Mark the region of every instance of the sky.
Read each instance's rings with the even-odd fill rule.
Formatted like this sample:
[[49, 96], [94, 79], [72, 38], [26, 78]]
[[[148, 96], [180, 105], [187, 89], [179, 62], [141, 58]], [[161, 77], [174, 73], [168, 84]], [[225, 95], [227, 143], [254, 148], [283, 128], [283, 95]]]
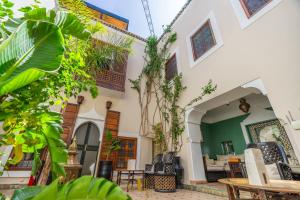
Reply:
[[[141, 0], [85, 0], [94, 5], [128, 19], [129, 21], [129, 31], [142, 37], [146, 38], [150, 35]], [[185, 4], [187, 0], [148, 0], [153, 22], [156, 36], [160, 36], [162, 34], [163, 30], [162, 26], [170, 24], [171, 22]], [[12, 0], [15, 4], [15, 11], [21, 7], [32, 4], [34, 0]], [[53, 8], [55, 4], [54, 5], [54, 0], [40, 0], [43, 6], [49, 8]], [[20, 14], [17, 11], [17, 18]]]
[[[14, 5], [13, 9], [15, 13], [15, 17], [20, 17], [24, 14], [20, 12], [18, 12], [18, 9], [23, 7], [28, 6], [34, 3], [34, 0], [11, 0], [14, 4]], [[40, 0], [41, 4], [41, 7], [45, 7], [49, 9], [50, 9], [54, 8], [55, 4], [54, 0]]]
[[[129, 31], [145, 38], [150, 35], [146, 19], [141, 1], [142, 0], [87, 0], [87, 2], [91, 3], [96, 6], [116, 14], [129, 20]], [[171, 22], [184, 5], [187, 0], [149, 0], [149, 6], [151, 11], [153, 23], [154, 24], [155, 34], [159, 36], [162, 34], [163, 30], [162, 26], [170, 24]]]

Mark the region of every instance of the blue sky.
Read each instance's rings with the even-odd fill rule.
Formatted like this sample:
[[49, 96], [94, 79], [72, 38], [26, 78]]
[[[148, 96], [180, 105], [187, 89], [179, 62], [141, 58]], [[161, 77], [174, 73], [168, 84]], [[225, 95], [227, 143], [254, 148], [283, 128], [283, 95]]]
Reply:
[[[149, 32], [141, 1], [142, 0], [86, 0], [86, 1], [106, 10], [114, 13], [125, 18], [129, 19], [129, 31], [141, 36], [145, 37], [149, 36]], [[186, 0], [149, 0], [149, 6], [151, 10], [152, 18], [156, 35], [161, 35], [162, 31], [162, 25], [168, 25], [173, 19], [180, 10], [184, 4], [185, 4]]]

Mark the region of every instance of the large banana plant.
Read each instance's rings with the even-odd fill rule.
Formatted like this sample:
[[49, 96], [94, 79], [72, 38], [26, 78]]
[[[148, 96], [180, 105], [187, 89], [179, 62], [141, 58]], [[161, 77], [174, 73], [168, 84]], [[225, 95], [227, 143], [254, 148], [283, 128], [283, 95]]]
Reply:
[[64, 38], [65, 35], [71, 35], [83, 39], [87, 39], [90, 35], [90, 34], [76, 16], [64, 11], [53, 11], [47, 12], [45, 8], [37, 8], [26, 14], [21, 22], [22, 22], [15, 30], [14, 28], [8, 29], [13, 32], [6, 40], [1, 43], [0, 48], [0, 96], [5, 95], [30, 83], [39, 79], [47, 73], [54, 73], [60, 66], [63, 54], [65, 50], [64, 47], [65, 43]]
[[[5, 32], [8, 36], [0, 45], [0, 98], [18, 89], [30, 84], [35, 81], [41, 78], [48, 73], [56, 73], [60, 66], [65, 50], [65, 38], [72, 36], [84, 40], [89, 38], [91, 34], [80, 21], [76, 16], [65, 11], [56, 11], [52, 10], [47, 12], [45, 8], [36, 8], [31, 11], [26, 13], [23, 19], [13, 20], [14, 24], [7, 26]], [[0, 121], [4, 121], [3, 126], [5, 131], [10, 130], [10, 133], [20, 133], [15, 138], [16, 143], [11, 144], [10, 134], [3, 134], [1, 140], [5, 140], [7, 144], [14, 145], [14, 153], [15, 157], [12, 161], [12, 165], [18, 163], [23, 156], [22, 152], [26, 147], [26, 152], [35, 152], [42, 148], [47, 147], [49, 151], [52, 163], [52, 170], [54, 177], [65, 174], [61, 163], [67, 162], [67, 154], [65, 146], [60, 137], [61, 129], [61, 118], [60, 114], [49, 112], [38, 112], [34, 113], [30, 110], [23, 110], [17, 113], [9, 112], [10, 116], [5, 112], [10, 106], [10, 104], [16, 103], [16, 107], [24, 102], [17, 103], [17, 99], [11, 98], [9, 101], [0, 103]], [[35, 119], [35, 124], [39, 124], [38, 128], [27, 127], [28, 123], [31, 119]], [[35, 163], [33, 167], [34, 172], [40, 164], [39, 157], [35, 156]], [[14, 122], [17, 117], [27, 122], [25, 124]], [[12, 126], [14, 124], [22, 125], [20, 127]], [[40, 145], [34, 145], [38, 140]], [[12, 131], [12, 128], [17, 131]]]
[[90, 200], [131, 200], [131, 197], [122, 191], [122, 189], [113, 183], [105, 179], [101, 178], [99, 179], [87, 176], [84, 176], [79, 178], [64, 185], [60, 184], [58, 180], [54, 181], [51, 185], [45, 187], [39, 186], [33, 187], [29, 187], [18, 190], [15, 191], [12, 197], [12, 200], [73, 200], [83, 200], [81, 199]]

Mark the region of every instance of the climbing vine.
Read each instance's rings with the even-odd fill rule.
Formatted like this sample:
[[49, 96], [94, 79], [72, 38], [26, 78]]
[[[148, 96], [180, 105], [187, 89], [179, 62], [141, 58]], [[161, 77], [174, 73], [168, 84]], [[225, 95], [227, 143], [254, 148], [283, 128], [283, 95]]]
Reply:
[[172, 44], [176, 41], [177, 35], [171, 31], [170, 27], [166, 27], [164, 37], [160, 40], [155, 36], [150, 36], [147, 41], [145, 49], [145, 64], [143, 70], [136, 80], [130, 80], [133, 89], [137, 91], [140, 109], [141, 120], [140, 129], [140, 135], [147, 136], [154, 133], [154, 141], [160, 149], [161, 152], [169, 151], [179, 152], [182, 146], [182, 135], [185, 129], [185, 113], [186, 109], [202, 99], [206, 95], [210, 94], [216, 90], [216, 86], [211, 81], [201, 89], [202, 91], [200, 95], [192, 100], [185, 106], [183, 107], [178, 104], [182, 94], [186, 89], [182, 82], [182, 74], [177, 75], [170, 81], [165, 79], [165, 65], [170, 56], [168, 53]]

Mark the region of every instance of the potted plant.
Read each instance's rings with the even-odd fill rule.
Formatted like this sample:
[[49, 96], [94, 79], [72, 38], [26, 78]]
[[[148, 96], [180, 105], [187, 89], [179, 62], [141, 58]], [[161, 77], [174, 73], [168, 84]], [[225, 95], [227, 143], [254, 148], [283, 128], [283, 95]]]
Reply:
[[100, 161], [100, 165], [98, 173], [98, 176], [101, 177], [108, 179], [108, 180], [112, 180], [113, 166], [113, 162], [111, 159], [111, 157], [112, 153], [117, 151], [121, 149], [120, 142], [121, 141], [117, 138], [113, 137], [111, 132], [112, 131], [108, 130], [106, 132], [106, 141], [108, 144], [107, 148], [106, 149], [106, 160], [102, 160]]

